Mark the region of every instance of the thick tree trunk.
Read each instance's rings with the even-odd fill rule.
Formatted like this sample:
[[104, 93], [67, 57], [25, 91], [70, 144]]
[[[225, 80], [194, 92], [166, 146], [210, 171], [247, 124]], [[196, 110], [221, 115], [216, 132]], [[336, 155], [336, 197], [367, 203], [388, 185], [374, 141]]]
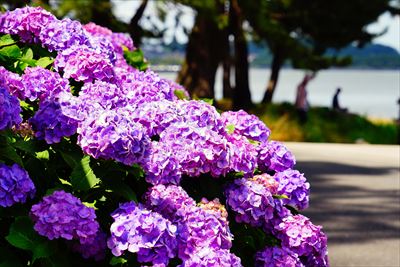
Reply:
[[200, 13], [199, 13], [196, 18], [195, 24], [189, 38], [186, 51], [185, 61], [179, 73], [178, 72], [177, 82], [184, 86], [190, 93], [193, 97], [204, 98], [214, 98], [214, 90], [215, 76], [217, 68], [222, 59], [221, 44], [221, 39], [223, 36], [215, 21]]
[[280, 48], [276, 48], [274, 52], [271, 67], [271, 72], [269, 81], [263, 98], [262, 103], [271, 103], [274, 92], [276, 88], [279, 77], [279, 73], [284, 61], [284, 56], [283, 52]]
[[235, 55], [235, 86], [233, 98], [233, 110], [244, 109], [248, 109], [252, 106], [250, 89], [249, 86], [249, 75], [248, 52], [247, 43], [243, 29], [243, 19], [240, 7], [239, 6], [237, 0], [231, 0], [231, 13], [232, 31], [234, 35]]

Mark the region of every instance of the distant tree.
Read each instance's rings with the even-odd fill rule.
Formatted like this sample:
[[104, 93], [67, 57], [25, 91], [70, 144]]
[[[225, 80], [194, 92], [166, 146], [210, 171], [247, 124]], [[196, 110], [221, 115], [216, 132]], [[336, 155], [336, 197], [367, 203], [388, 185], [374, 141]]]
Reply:
[[394, 1], [386, 0], [372, 0], [367, 2], [360, 0], [339, 0], [333, 1], [311, 0], [290, 0], [286, 1], [276, 0], [266, 1], [262, 0], [244, 1], [240, 2], [247, 19], [258, 38], [266, 41], [273, 55], [270, 77], [263, 100], [264, 104], [271, 102], [279, 77], [279, 72], [286, 60], [290, 60], [295, 68], [309, 69], [314, 71], [334, 65], [343, 65], [352, 62], [347, 58], [327, 57], [323, 55], [327, 48], [340, 49], [352, 43], [363, 46], [379, 34], [368, 33], [365, 26], [372, 23], [384, 12], [398, 13], [398, 9], [390, 4]]

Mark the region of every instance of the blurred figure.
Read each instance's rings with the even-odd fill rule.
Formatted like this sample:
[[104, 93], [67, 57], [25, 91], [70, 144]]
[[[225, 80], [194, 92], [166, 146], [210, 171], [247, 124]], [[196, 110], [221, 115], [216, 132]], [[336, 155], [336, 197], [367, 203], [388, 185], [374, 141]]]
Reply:
[[342, 108], [339, 103], [339, 95], [341, 91], [341, 88], [340, 87], [336, 89], [336, 93], [334, 95], [332, 102], [332, 106], [333, 110], [339, 111], [342, 112], [347, 112], [348, 109], [346, 108]]
[[314, 71], [313, 73], [309, 73], [305, 75], [301, 83], [298, 85], [297, 90], [295, 105], [296, 108], [298, 112], [300, 120], [300, 122], [304, 124], [307, 120], [307, 113], [309, 108], [309, 104], [307, 98], [307, 91], [306, 87], [309, 81], [310, 81], [314, 78], [315, 78], [316, 74]]

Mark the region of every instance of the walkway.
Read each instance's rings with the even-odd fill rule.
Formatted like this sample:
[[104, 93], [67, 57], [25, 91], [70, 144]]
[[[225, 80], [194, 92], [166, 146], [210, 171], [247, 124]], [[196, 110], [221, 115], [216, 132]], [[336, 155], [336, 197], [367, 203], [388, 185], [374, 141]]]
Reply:
[[336, 144], [292, 143], [286, 143], [297, 158], [297, 170], [304, 172], [311, 184], [311, 194], [310, 207], [303, 214], [311, 218], [314, 224], [323, 225], [328, 237], [328, 244], [331, 267], [363, 266], [378, 267], [400, 267], [400, 146], [357, 145], [351, 144]]

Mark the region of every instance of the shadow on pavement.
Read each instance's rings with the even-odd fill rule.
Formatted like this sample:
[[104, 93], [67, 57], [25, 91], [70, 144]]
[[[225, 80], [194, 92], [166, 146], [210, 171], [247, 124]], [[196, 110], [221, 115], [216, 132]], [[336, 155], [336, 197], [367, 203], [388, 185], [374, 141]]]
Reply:
[[309, 217], [313, 222], [324, 226], [324, 230], [328, 235], [330, 245], [335, 244], [355, 243], [386, 239], [400, 239], [400, 173], [398, 167], [369, 167], [337, 163], [313, 161], [297, 162], [296, 168], [304, 173], [311, 185], [310, 208], [301, 213]]

